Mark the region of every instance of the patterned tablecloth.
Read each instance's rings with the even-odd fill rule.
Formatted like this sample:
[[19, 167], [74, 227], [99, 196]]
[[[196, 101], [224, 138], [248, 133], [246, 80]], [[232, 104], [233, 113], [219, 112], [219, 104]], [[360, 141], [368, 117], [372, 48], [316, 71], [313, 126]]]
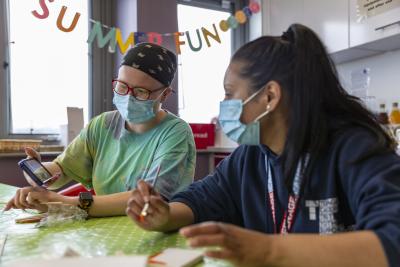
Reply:
[[[149, 255], [157, 253], [166, 248], [173, 247], [185, 247], [185, 241], [178, 233], [168, 234], [144, 231], [133, 224], [127, 216], [92, 219], [82, 222], [76, 222], [50, 227], [37, 228], [35, 224], [17, 224], [14, 222], [15, 218], [27, 215], [30, 211], [26, 212], [18, 210], [11, 210], [0, 215], [0, 235], [7, 234], [7, 240], [0, 261], [0, 266], [6, 266], [10, 263], [20, 260], [25, 260], [41, 258], [56, 258], [64, 254], [66, 249], [70, 248], [78, 252], [83, 256], [90, 257], [121, 254], [120, 253], [131, 255]], [[0, 208], [2, 209], [7, 201], [13, 196], [17, 188], [0, 184]], [[205, 262], [197, 266], [227, 266], [226, 263], [205, 259]]]

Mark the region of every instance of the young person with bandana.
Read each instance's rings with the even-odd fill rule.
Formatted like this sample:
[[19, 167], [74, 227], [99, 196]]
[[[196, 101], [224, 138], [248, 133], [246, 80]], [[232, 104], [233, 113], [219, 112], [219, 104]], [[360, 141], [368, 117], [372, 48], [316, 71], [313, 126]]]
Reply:
[[[113, 87], [114, 95], [113, 102], [118, 111], [106, 112], [92, 119], [75, 140], [67, 147], [65, 151], [52, 162], [44, 162], [45, 167], [58, 179], [49, 188], [58, 188], [72, 180], [82, 183], [86, 188], [93, 188], [96, 194], [90, 202], [90, 208], [86, 207], [91, 216], [103, 216], [124, 215], [128, 198], [131, 194], [130, 190], [136, 187], [137, 182], [141, 179], [149, 183], [153, 182], [160, 166], [156, 187], [161, 196], [168, 201], [174, 194], [186, 188], [193, 181], [195, 162], [195, 148], [193, 136], [189, 124], [165, 110], [161, 109], [161, 105], [172, 91], [170, 87], [177, 69], [176, 57], [172, 52], [158, 45], [147, 43], [140, 43], [127, 52], [119, 69], [118, 78], [113, 80]], [[48, 202], [63, 202], [81, 206], [80, 197], [67, 197], [39, 187], [27, 187], [18, 190], [14, 198], [10, 200], [6, 208], [36, 208], [40, 210], [46, 210], [45, 206], [38, 204]], [[40, 159], [40, 154], [28, 148], [27, 155]]]
[[[400, 157], [395, 154], [393, 141], [380, 126], [372, 113], [365, 109], [358, 99], [348, 94], [340, 84], [334, 66], [329, 58], [323, 45], [314, 32], [303, 25], [293, 25], [280, 37], [265, 36], [246, 44], [235, 53], [227, 70], [224, 82], [226, 99], [221, 102], [219, 120], [223, 130], [231, 138], [241, 144], [233, 153], [219, 164], [214, 173], [193, 184], [186, 190], [177, 194], [167, 203], [151, 192], [151, 187], [144, 183], [140, 183], [128, 203], [127, 213], [135, 223], [145, 229], [159, 231], [172, 231], [181, 228], [180, 232], [192, 247], [220, 247], [216, 250], [208, 249], [207, 256], [228, 260], [239, 266], [353, 267], [357, 266], [368, 267], [400, 266]], [[150, 213], [143, 222], [138, 219], [145, 197], [150, 199]]]

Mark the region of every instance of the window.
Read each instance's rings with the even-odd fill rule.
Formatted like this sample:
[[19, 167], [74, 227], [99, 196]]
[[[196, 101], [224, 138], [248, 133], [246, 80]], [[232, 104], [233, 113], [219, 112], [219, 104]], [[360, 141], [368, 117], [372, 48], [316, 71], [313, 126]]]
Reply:
[[[231, 31], [224, 32], [219, 31], [221, 42], [220, 44], [213, 40], [209, 40], [212, 42], [211, 47], [207, 47], [203, 42], [203, 47], [200, 51], [196, 52], [190, 50], [189, 45], [182, 46], [181, 54], [178, 58], [179, 68], [179, 115], [185, 120], [192, 123], [210, 123], [213, 118], [218, 116], [219, 110], [219, 102], [224, 99], [223, 81], [224, 75], [229, 63], [232, 52], [232, 41], [233, 35]], [[212, 32], [212, 23], [218, 26], [220, 21], [229, 17], [231, 13], [231, 7], [224, 9], [217, 5], [216, 8], [209, 8], [204, 5], [197, 6], [191, 3], [197, 1], [190, 1], [189, 4], [178, 4], [178, 27], [180, 32], [189, 31], [194, 45], [198, 45], [196, 34], [196, 28], [204, 27]]]
[[[88, 1], [45, 1], [49, 10], [49, 16], [43, 20], [33, 16], [32, 11], [36, 10], [40, 14], [44, 13], [38, 1], [22, 1], [10, 0], [8, 4], [9, 58], [9, 82], [7, 87], [9, 99], [8, 104], [10, 113], [8, 117], [8, 134], [58, 134], [60, 125], [67, 124], [66, 107], [79, 107], [84, 109], [85, 121], [88, 117], [89, 89], [89, 60], [88, 55], [89, 47], [86, 41], [88, 36]], [[63, 32], [57, 28], [57, 19], [63, 5], [68, 6], [62, 24], [66, 29], [70, 26], [77, 12], [81, 14], [75, 28], [70, 32]]]

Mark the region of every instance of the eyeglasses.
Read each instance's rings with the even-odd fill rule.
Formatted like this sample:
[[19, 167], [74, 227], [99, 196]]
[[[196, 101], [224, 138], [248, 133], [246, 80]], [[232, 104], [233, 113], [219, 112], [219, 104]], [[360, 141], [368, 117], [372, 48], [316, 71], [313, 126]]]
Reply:
[[131, 87], [126, 83], [125, 82], [114, 79], [112, 81], [113, 87], [113, 91], [118, 94], [121, 95], [128, 95], [130, 91], [132, 94], [137, 100], [144, 101], [148, 100], [150, 97], [150, 95], [158, 91], [165, 89], [166, 87], [164, 86], [160, 88], [153, 90], [152, 91], [144, 88], [138, 87]]

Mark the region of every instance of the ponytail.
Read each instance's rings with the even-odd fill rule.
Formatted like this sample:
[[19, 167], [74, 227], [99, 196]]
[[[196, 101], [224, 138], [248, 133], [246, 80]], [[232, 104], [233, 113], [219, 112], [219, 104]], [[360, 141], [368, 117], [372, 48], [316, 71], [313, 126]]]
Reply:
[[315, 33], [307, 27], [299, 24], [293, 24], [279, 37], [265, 36], [246, 44], [237, 51], [231, 61], [240, 61], [245, 63], [241, 73], [242, 78], [251, 80], [252, 89], [260, 88], [271, 80], [277, 81], [283, 90], [289, 110], [288, 119], [288, 132], [284, 149], [282, 154], [283, 172], [287, 188], [291, 193], [294, 176], [298, 162], [309, 155], [309, 160], [305, 171], [306, 177], [310, 177], [310, 173], [318, 158], [323, 155], [330, 137], [330, 133], [341, 131], [354, 126], [360, 126], [368, 130], [376, 136], [377, 140], [376, 145], [358, 159], [362, 160], [376, 153], [389, 151], [394, 149], [394, 142], [380, 126], [373, 114], [364, 107], [359, 99], [348, 94], [340, 84], [335, 66], [328, 55], [323, 44]]

